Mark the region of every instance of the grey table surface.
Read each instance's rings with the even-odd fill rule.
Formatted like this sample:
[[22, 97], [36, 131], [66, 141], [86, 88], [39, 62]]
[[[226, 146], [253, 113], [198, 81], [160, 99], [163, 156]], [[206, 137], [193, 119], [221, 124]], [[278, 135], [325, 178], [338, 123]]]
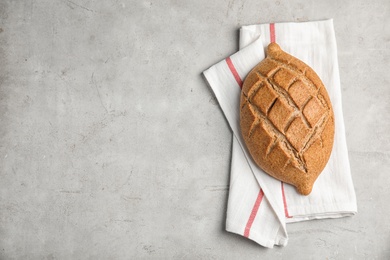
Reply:
[[[282, 0], [276, 1], [253, 0], [229, 1], [132, 1], [112, 0], [102, 1], [80, 0], [13, 1], [1, 0], [0, 6], [0, 259], [390, 259], [390, 71], [390, 4], [389, 0], [325, 1]], [[247, 239], [224, 231], [228, 192], [232, 133], [214, 96], [201, 75], [201, 71], [238, 50], [238, 29], [244, 25], [269, 22], [322, 20], [333, 17], [337, 41], [344, 114], [348, 147], [359, 212], [354, 217], [289, 224], [289, 245], [268, 250]]]

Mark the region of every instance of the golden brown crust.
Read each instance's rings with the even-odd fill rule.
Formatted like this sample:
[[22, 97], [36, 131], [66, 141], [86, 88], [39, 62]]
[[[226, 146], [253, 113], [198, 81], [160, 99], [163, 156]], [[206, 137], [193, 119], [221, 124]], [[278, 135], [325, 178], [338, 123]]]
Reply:
[[307, 195], [311, 192], [313, 184], [324, 168], [330, 156], [333, 144], [334, 134], [334, 118], [332, 106], [327, 92], [322, 82], [316, 73], [302, 61], [282, 51], [276, 43], [271, 43], [267, 49], [267, 58], [258, 64], [248, 75], [244, 82], [242, 90], [240, 120], [241, 130], [244, 140], [251, 155], [260, 168], [272, 176], [282, 181], [296, 186], [299, 193]]

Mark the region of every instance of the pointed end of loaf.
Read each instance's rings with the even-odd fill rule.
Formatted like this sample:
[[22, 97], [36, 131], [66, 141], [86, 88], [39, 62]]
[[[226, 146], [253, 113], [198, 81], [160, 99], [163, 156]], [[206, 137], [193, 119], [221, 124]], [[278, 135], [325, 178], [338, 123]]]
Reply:
[[277, 43], [273, 42], [269, 44], [267, 48], [267, 55], [274, 56], [276, 56], [274, 55], [281, 51], [281, 49], [279, 45]]
[[301, 194], [302, 195], [306, 196], [310, 194], [312, 190], [313, 186], [313, 182], [312, 184], [302, 184], [297, 186], [296, 189], [297, 187], [297, 192]]

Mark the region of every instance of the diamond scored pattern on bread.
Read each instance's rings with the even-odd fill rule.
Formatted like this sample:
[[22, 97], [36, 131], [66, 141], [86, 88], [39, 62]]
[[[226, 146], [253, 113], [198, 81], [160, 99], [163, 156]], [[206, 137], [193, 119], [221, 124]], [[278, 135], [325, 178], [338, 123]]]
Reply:
[[259, 167], [275, 178], [295, 186], [300, 194], [307, 195], [312, 191], [313, 184], [328, 162], [333, 147], [334, 131], [334, 116], [332, 106], [327, 92], [322, 82], [313, 69], [298, 59], [286, 53], [275, 43], [271, 43], [267, 49], [267, 57], [261, 62], [249, 73], [244, 82], [241, 94], [240, 126], [245, 143], [252, 157]]

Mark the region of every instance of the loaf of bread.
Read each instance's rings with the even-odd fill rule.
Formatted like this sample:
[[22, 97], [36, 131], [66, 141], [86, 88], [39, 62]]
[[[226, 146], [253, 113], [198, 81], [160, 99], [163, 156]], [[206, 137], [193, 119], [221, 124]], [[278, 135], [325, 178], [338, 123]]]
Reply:
[[312, 191], [313, 184], [328, 162], [332, 150], [334, 137], [334, 116], [332, 106], [327, 92], [322, 82], [313, 69], [298, 59], [286, 53], [275, 43], [271, 43], [267, 48], [267, 57], [256, 66], [248, 75], [243, 84], [240, 103], [240, 124], [242, 135], [249, 152], [257, 165], [270, 175], [277, 179], [295, 186], [300, 194], [307, 195]]

